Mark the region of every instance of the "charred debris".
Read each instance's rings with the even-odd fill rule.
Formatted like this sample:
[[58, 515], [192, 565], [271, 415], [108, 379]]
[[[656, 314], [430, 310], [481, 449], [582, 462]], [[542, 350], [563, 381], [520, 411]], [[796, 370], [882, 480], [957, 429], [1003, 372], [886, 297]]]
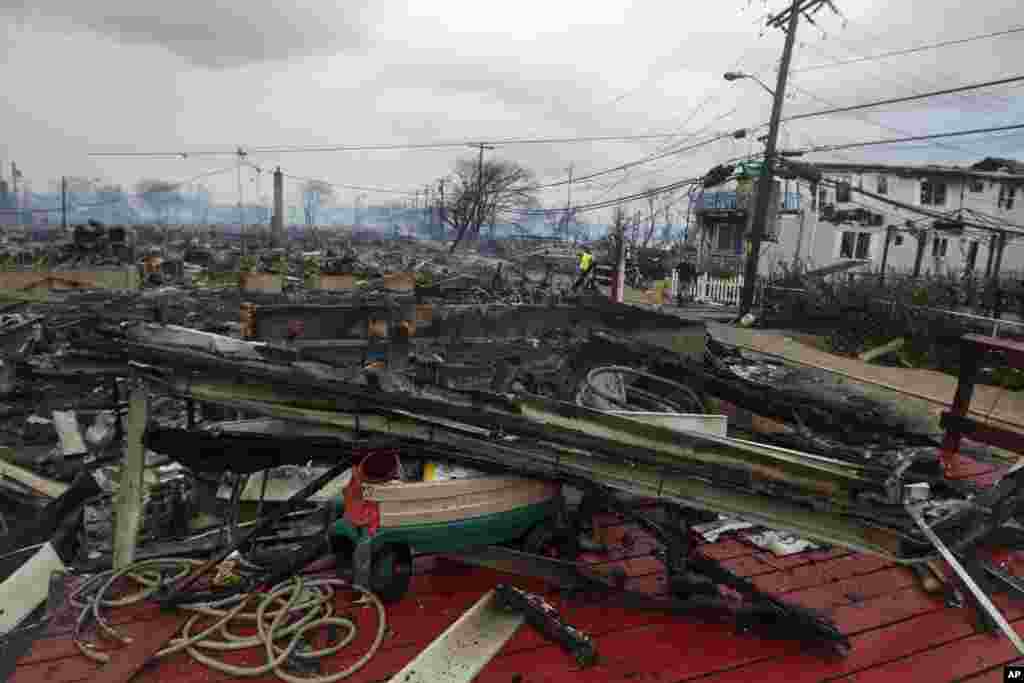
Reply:
[[[382, 243], [306, 254], [267, 252], [244, 256], [185, 244], [179, 255], [143, 256], [138, 291], [74, 288], [51, 291], [46, 300], [8, 304], [0, 316], [0, 441], [0, 498], [7, 529], [3, 576], [15, 574], [36, 547], [51, 545], [68, 571], [105, 572], [162, 558], [192, 558], [190, 577], [150, 595], [170, 607], [276, 585], [325, 557], [337, 557], [338, 572], [392, 602], [407, 592], [414, 553], [434, 553], [549, 581], [577, 598], [735, 620], [738, 627], [845, 649], [849, 642], [826, 619], [761, 592], [701, 553], [692, 527], [727, 514], [767, 527], [912, 563], [934, 558], [934, 548], [904, 509], [911, 492], [933, 530], [958, 550], [987, 538], [1015, 516], [1020, 494], [1016, 472], [987, 491], [943, 478], [938, 458], [939, 437], [856, 391], [825, 391], [813, 373], [753, 356], [709, 338], [702, 323], [571, 292], [573, 255], [532, 250], [529, 258], [454, 256], [418, 243]], [[597, 513], [610, 512], [636, 524], [659, 543], [671, 593], [658, 597], [626, 591], [620, 577], [602, 575], [575, 561], [584, 553], [604, 550], [591, 531]], [[537, 598], [505, 585], [500, 598], [583, 661], [593, 660], [592, 643]], [[125, 238], [84, 230], [75, 236], [80, 252], [111, 254]], [[464, 508], [439, 505], [418, 484], [456, 481]], [[237, 582], [212, 581], [227, 571]]]

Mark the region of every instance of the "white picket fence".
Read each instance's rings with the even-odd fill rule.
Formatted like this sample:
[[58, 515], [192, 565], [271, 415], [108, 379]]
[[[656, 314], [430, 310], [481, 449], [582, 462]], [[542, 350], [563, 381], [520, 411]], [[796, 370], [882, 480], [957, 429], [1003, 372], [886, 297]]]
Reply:
[[734, 306], [739, 304], [740, 297], [744, 281], [743, 275], [727, 278], [714, 277], [709, 274], [705, 273], [698, 276], [690, 286], [688, 296], [698, 303], [711, 303]]

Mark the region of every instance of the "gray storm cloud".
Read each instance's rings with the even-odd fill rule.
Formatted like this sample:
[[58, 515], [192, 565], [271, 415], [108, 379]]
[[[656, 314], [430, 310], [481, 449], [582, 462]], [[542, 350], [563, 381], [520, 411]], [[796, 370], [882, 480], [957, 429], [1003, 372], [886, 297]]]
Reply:
[[253, 0], [228, 7], [201, 0], [178, 0], [174, 2], [155, 2], [151, 0], [31, 0], [0, 0], [0, 12], [27, 26], [57, 27], [86, 29], [126, 44], [159, 46], [197, 66], [214, 69], [223, 69], [321, 54], [333, 54], [364, 51], [371, 40], [365, 16], [371, 2], [359, 0], [342, 3], [310, 2], [275, 3], [268, 0]]

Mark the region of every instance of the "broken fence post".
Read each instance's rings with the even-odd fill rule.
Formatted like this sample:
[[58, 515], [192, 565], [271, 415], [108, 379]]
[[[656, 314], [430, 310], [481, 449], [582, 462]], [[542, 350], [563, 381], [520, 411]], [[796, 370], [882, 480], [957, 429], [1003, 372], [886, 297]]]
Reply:
[[115, 532], [113, 565], [116, 570], [130, 565], [134, 560], [137, 538], [142, 516], [143, 496], [143, 473], [145, 461], [145, 450], [143, 439], [148, 417], [148, 389], [144, 383], [136, 383], [132, 388], [130, 393], [125, 453], [121, 473], [120, 485], [115, 504]]

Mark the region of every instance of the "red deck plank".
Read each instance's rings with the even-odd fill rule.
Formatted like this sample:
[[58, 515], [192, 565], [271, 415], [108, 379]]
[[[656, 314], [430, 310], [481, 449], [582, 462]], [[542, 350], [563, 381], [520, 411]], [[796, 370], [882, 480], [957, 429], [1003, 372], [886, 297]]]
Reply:
[[[625, 681], [650, 679], [656, 671], [659, 680], [681, 681], [799, 651], [799, 646], [793, 643], [773, 642], [754, 636], [735, 636], [729, 626], [675, 620], [660, 626], [650, 626], [616, 633], [596, 639], [603, 661], [601, 665], [585, 672], [576, 671], [570, 659], [556, 647], [548, 646], [540, 650], [511, 653], [506, 648], [501, 656], [488, 666], [477, 680], [481, 683], [509, 681], [514, 674], [525, 672], [523, 683], [569, 680], [578, 681]], [[872, 602], [846, 606], [835, 610], [833, 617], [843, 631], [854, 632], [905, 619], [912, 616], [944, 609], [941, 601], [905, 589], [898, 595], [884, 597]], [[743, 680], [782, 680], [753, 678]]]
[[818, 563], [814, 563], [755, 577], [753, 581], [761, 591], [776, 594], [781, 594], [805, 588], [820, 586], [843, 579], [873, 572], [894, 565], [890, 561], [872, 556], [860, 554], [854, 554]]
[[[973, 613], [967, 609], [940, 609], [882, 627], [872, 629], [851, 638], [852, 650], [849, 656], [841, 660], [826, 661], [799, 654], [764, 661], [739, 670], [730, 671], [708, 678], [708, 683], [723, 683], [756, 680], [785, 680], [789, 683], [804, 681], [819, 681], [857, 674], [856, 680], [861, 681], [866, 671], [874, 671], [880, 665], [944, 646], [962, 658], [970, 656], [973, 651], [947, 647], [951, 644], [974, 634]], [[920, 677], [915, 673], [909, 676], [892, 675], [886, 681], [904, 680], [919, 681], [934, 680], [951, 681], [949, 676], [936, 678]], [[1000, 607], [1006, 610], [1010, 618], [1018, 618], [1024, 614], [1024, 608], [1009, 606], [997, 597]], [[982, 670], [983, 666], [976, 666], [973, 671]]]
[[[958, 679], [997, 666], [1017, 660], [1021, 656], [1007, 638], [1000, 631], [997, 635], [983, 634], [971, 635], [945, 647], [932, 649], [889, 663], [841, 680], [862, 683], [874, 681], [910, 680], [933, 681]], [[1018, 619], [1011, 623], [1018, 634], [1024, 634], [1024, 620]]]

